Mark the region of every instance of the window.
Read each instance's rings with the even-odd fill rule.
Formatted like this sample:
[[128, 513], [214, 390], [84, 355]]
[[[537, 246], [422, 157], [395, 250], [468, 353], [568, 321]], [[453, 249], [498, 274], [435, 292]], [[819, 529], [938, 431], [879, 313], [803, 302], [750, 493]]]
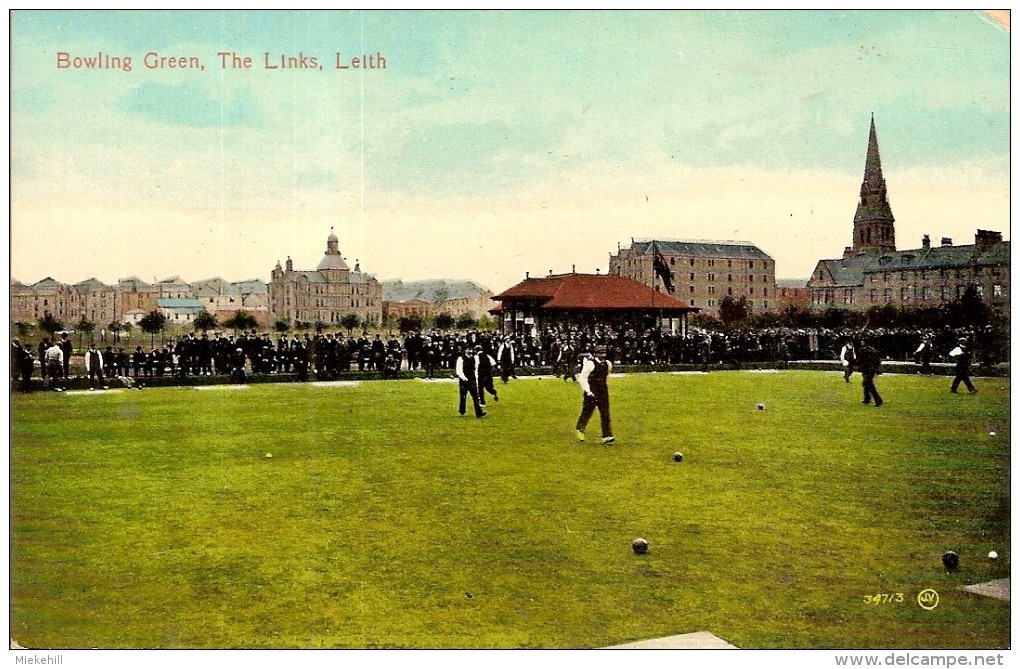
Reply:
[[755, 261], [751, 260], [749, 261], [748, 262], [748, 267], [752, 269], [754, 268], [754, 262]]
[[727, 267], [732, 268], [732, 260], [727, 260]]
[[713, 273], [708, 273], [707, 277], [709, 281], [714, 281], [715, 279], [715, 274]]
[[730, 282], [732, 282], [732, 274], [728, 274], [728, 279], [726, 279]]
[[728, 295], [732, 296], [733, 295], [733, 291], [732, 287], [728, 287], [727, 290]]
[[707, 292], [710, 294], [715, 294], [715, 287], [713, 286], [708, 286]]
[[690, 293], [692, 293], [692, 295], [695, 291], [695, 286], [691, 285], [690, 288]]
[[908, 300], [908, 293], [909, 289], [906, 287], [901, 287], [901, 294], [900, 298], [903, 302]]
[[691, 272], [690, 275], [690, 281], [694, 281], [695, 279], [695, 273]]
[[750, 287], [749, 292], [750, 295], [754, 295], [754, 287]]
[[695, 306], [695, 301], [696, 300], [692, 299], [690, 301], [690, 306]]
[[695, 266], [695, 259], [693, 258], [691, 258], [689, 262], [690, 262], [690, 266], [693, 267]]
[[709, 299], [708, 302], [708, 306], [712, 307], [715, 306], [715, 302], [713, 299]]

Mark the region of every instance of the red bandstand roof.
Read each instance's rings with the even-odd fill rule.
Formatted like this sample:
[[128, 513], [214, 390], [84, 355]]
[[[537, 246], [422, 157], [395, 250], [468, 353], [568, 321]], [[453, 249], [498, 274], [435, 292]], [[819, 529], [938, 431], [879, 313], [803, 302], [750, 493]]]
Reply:
[[539, 309], [562, 310], [652, 310], [677, 313], [696, 312], [701, 309], [682, 304], [667, 293], [660, 292], [631, 279], [615, 275], [564, 274], [526, 280], [491, 298], [505, 304], [517, 301], [536, 302]]

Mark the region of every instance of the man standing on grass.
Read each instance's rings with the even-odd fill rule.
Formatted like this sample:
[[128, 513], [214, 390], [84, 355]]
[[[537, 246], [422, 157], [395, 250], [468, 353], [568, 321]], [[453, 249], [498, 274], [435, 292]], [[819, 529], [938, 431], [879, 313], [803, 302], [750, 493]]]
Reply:
[[68, 336], [68, 333], [65, 331], [61, 333], [61, 339], [59, 343], [63, 356], [62, 369], [63, 379], [70, 379], [70, 364], [73, 351], [73, 345]]
[[880, 365], [880, 356], [878, 352], [867, 340], [862, 338], [860, 347], [858, 352], [857, 361], [862, 378], [862, 383], [864, 394], [863, 404], [870, 404], [873, 398], [875, 407], [881, 406], [883, 401], [874, 384], [874, 377], [879, 373]]
[[62, 390], [63, 368], [63, 352], [61, 347], [57, 342], [53, 342], [45, 352], [43, 363], [46, 367], [46, 371], [50, 386], [53, 390], [58, 391]]
[[501, 369], [501, 379], [505, 385], [511, 377], [516, 379], [515, 366], [517, 362], [517, 347], [513, 337], [508, 334], [498, 348], [497, 353], [497, 359]]
[[479, 402], [480, 406], [485, 407], [486, 393], [491, 394], [495, 401], [499, 401], [498, 395], [494, 385], [493, 376], [493, 370], [495, 366], [495, 362], [491, 356], [487, 353], [482, 345], [479, 344], [474, 347], [475, 353], [475, 361], [477, 373]]
[[959, 393], [957, 389], [961, 382], [967, 387], [969, 393], [973, 394], [977, 392], [969, 377], [972, 358], [972, 353], [968, 345], [966, 336], [958, 339], [958, 346], [949, 352], [949, 356], [955, 360], [955, 376], [951, 386], [950, 392], [955, 394]]
[[93, 343], [90, 342], [87, 350], [85, 356], [86, 371], [88, 376], [90, 390], [95, 387], [95, 382], [98, 378], [98, 386], [105, 388], [104, 369], [104, 363], [103, 356]]
[[584, 392], [582, 410], [576, 425], [576, 436], [579, 441], [585, 441], [585, 429], [595, 409], [599, 410], [601, 425], [602, 443], [609, 444], [615, 441], [611, 425], [609, 396], [607, 380], [613, 364], [606, 358], [607, 348], [601, 345], [596, 347], [594, 357], [585, 359], [578, 377], [578, 382]]
[[852, 340], [848, 339], [842, 348], [840, 354], [840, 359], [841, 363], [844, 368], [844, 381], [849, 384], [850, 379], [856, 368], [857, 359]]
[[465, 346], [458, 355], [455, 365], [455, 370], [459, 383], [459, 414], [463, 417], [466, 413], [466, 398], [469, 393], [471, 397], [476, 417], [481, 418], [486, 415], [479, 402], [479, 391], [476, 359], [473, 351]]

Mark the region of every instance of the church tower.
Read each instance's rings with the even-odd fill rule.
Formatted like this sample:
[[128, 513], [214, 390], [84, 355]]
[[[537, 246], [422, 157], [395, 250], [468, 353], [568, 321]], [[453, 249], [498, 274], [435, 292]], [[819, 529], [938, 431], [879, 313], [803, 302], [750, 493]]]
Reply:
[[874, 119], [872, 114], [864, 178], [861, 186], [859, 203], [854, 219], [852, 254], [876, 254], [896, 251], [894, 219], [887, 197], [887, 188], [883, 176]]

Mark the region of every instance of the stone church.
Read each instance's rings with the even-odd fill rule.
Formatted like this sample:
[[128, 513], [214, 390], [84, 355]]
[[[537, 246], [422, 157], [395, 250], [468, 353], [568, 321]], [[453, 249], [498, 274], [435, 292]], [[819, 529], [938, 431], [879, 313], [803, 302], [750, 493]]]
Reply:
[[924, 235], [919, 248], [897, 250], [893, 215], [883, 174], [875, 123], [872, 117], [863, 179], [853, 225], [853, 245], [845, 248], [842, 258], [819, 260], [807, 284], [812, 309], [836, 308], [864, 310], [874, 306], [919, 307], [939, 306], [959, 300], [971, 286], [988, 306], [1008, 313], [1010, 286], [1010, 242], [1002, 240], [1001, 232], [977, 229], [974, 244], [954, 245], [951, 238], [943, 237], [939, 245], [933, 246], [928, 235]]
[[364, 327], [379, 327], [382, 322], [382, 286], [374, 275], [363, 273], [357, 260], [352, 271], [339, 249], [339, 240], [331, 228], [323, 258], [314, 270], [294, 270], [291, 258], [287, 257], [285, 269], [277, 262], [268, 285], [270, 322], [285, 318], [292, 326], [299, 322], [314, 324], [321, 322], [330, 328], [338, 328], [346, 315], [354, 314]]

